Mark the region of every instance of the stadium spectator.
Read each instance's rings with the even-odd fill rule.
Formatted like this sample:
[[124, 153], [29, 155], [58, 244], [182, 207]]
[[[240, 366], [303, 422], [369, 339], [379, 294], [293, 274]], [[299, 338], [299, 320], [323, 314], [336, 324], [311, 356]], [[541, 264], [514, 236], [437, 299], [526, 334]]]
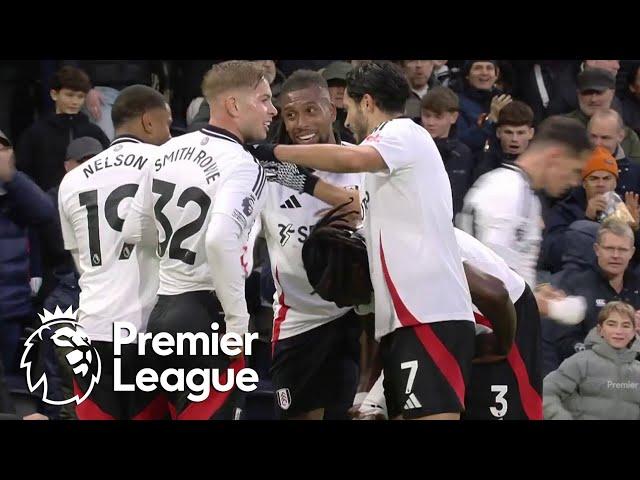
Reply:
[[323, 77], [327, 82], [332, 103], [336, 106], [336, 119], [334, 123], [334, 128], [337, 128], [341, 139], [350, 143], [356, 143], [351, 131], [345, 127], [346, 113], [343, 101], [346, 84], [346, 75], [352, 68], [351, 64], [341, 61], [333, 62], [323, 69], [321, 73]]
[[[579, 64], [575, 62], [571, 62], [558, 72], [553, 81], [551, 89], [551, 96], [547, 111], [548, 115], [566, 114], [578, 108], [578, 98], [576, 94], [577, 86], [577, 76], [587, 68], [599, 68], [609, 71], [615, 79], [621, 64], [618, 60], [585, 60]], [[617, 100], [614, 106], [618, 107], [619, 104]]]
[[591, 141], [596, 146], [601, 146], [608, 150], [615, 158], [618, 166], [619, 176], [617, 183], [616, 192], [622, 195], [626, 192], [633, 192], [640, 193], [640, 165], [629, 160], [626, 155], [620, 143], [623, 141], [625, 134], [624, 126], [622, 118], [618, 112], [612, 109], [597, 110], [589, 120], [588, 129]]
[[110, 142], [114, 137], [114, 130], [111, 112], [113, 104], [122, 89], [130, 85], [141, 84], [153, 87], [164, 92], [170, 87], [168, 81], [170, 77], [171, 63], [164, 61], [136, 60], [72, 60], [63, 62], [79, 67], [87, 72], [94, 86], [87, 94], [85, 107], [91, 121], [100, 127]]
[[405, 115], [412, 118], [420, 116], [421, 101], [430, 89], [439, 84], [434, 73], [434, 60], [402, 60], [401, 63], [411, 89], [411, 94], [405, 105]]
[[640, 353], [640, 340], [635, 336], [634, 325], [634, 310], [632, 306], [618, 301], [607, 303], [598, 316], [598, 325], [591, 329], [585, 341], [585, 350], [577, 353], [564, 361], [557, 370], [545, 377], [543, 388], [544, 418], [550, 420], [640, 420], [640, 362], [637, 357]]
[[495, 138], [490, 138], [485, 147], [477, 156], [473, 178], [475, 179], [505, 163], [511, 164], [525, 151], [534, 135], [534, 130], [533, 126], [534, 116], [532, 109], [522, 101], [512, 101], [499, 111]]
[[460, 106], [460, 113], [457, 123], [457, 136], [462, 141], [475, 153], [479, 152], [484, 146], [487, 140], [495, 135], [495, 124], [497, 123], [500, 110], [513, 100], [509, 95], [504, 95], [496, 86], [499, 74], [499, 69], [495, 60], [470, 60], [465, 63], [464, 70], [465, 81], [462, 90], [459, 94]]
[[437, 82], [443, 86], [448, 87], [451, 82], [453, 76], [457, 73], [457, 69], [450, 68], [447, 64], [449, 60], [433, 60], [434, 65], [434, 69], [433, 73]]
[[17, 168], [29, 175], [42, 190], [46, 191], [53, 187], [59, 185], [66, 172], [64, 166], [65, 153], [68, 145], [74, 138], [86, 136], [96, 138], [105, 148], [108, 144], [108, 139], [99, 127], [90, 123], [88, 117], [80, 111], [91, 86], [89, 78], [86, 73], [72, 66], [64, 66], [58, 70], [52, 79], [50, 94], [55, 103], [55, 111], [36, 121], [23, 135], [16, 149]]
[[640, 135], [640, 62], [633, 64], [627, 78], [626, 87], [622, 96], [622, 110], [624, 123]]
[[[577, 92], [579, 108], [567, 114], [567, 117], [576, 119], [587, 127], [589, 120], [596, 111], [612, 108], [612, 104], [615, 92], [615, 76], [609, 71], [599, 68], [588, 68], [580, 73], [577, 78]], [[627, 156], [634, 162], [640, 162], [640, 140], [635, 132], [625, 125], [625, 135], [623, 139], [620, 143]]]
[[[556, 272], [562, 269], [562, 258], [567, 246], [565, 234], [571, 224], [577, 221], [583, 220], [598, 221], [600, 213], [606, 210], [607, 204], [605, 194], [616, 190], [619, 170], [615, 160], [609, 151], [600, 146], [595, 148], [590, 159], [582, 170], [582, 186], [571, 190], [570, 194], [547, 211], [544, 219], [545, 227], [541, 252], [542, 262], [549, 271]], [[638, 197], [628, 192], [623, 198], [630, 213], [638, 220]]]
[[[550, 348], [554, 351], [545, 353], [545, 358], [556, 358], [558, 363], [584, 348], [585, 337], [596, 324], [599, 311], [609, 301], [620, 300], [630, 304], [636, 309], [640, 309], [640, 277], [628, 267], [635, 250], [633, 232], [629, 226], [614, 220], [603, 222], [598, 231], [595, 244], [596, 264], [591, 267], [586, 267], [581, 271], [575, 271], [568, 275], [558, 274], [551, 277], [552, 285], [569, 295], [581, 296], [585, 298], [587, 308], [585, 318], [576, 325], [562, 325], [543, 322], [544, 348]], [[557, 363], [554, 367], [550, 364], [551, 370], [557, 368]]]
[[549, 105], [552, 92], [553, 82], [557, 71], [565, 65], [559, 61], [537, 60], [511, 60], [510, 62], [513, 67], [515, 81], [514, 92], [514, 97], [517, 98], [530, 106], [534, 113], [534, 125], [539, 124], [547, 115], [547, 109]]
[[458, 96], [450, 89], [446, 87], [435, 87], [424, 96], [421, 103], [421, 118], [422, 126], [430, 133], [438, 148], [451, 184], [454, 217], [462, 209], [464, 197], [472, 183], [473, 159], [471, 152], [467, 146], [450, 133], [457, 120], [459, 112], [459, 105]]
[[0, 353], [4, 366], [9, 373], [17, 370], [17, 357], [19, 339], [25, 325], [30, 325], [33, 319], [32, 290], [30, 283], [30, 263], [29, 228], [36, 226], [48, 221], [56, 215], [53, 205], [45, 193], [22, 172], [16, 172], [12, 144], [4, 134], [0, 131], [0, 270], [3, 274], [0, 278]]

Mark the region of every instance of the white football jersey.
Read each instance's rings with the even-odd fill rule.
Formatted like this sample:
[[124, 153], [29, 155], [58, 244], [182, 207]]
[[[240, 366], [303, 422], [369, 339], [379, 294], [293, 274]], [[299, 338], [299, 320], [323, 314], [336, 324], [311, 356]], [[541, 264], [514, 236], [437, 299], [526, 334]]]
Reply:
[[441, 157], [429, 133], [410, 119], [399, 118], [381, 124], [360, 145], [374, 147], [383, 158], [388, 169], [365, 175], [365, 195], [368, 205], [363, 232], [366, 238], [371, 275], [375, 296], [376, 339], [404, 326], [452, 320], [474, 321], [469, 291], [454, 233], [451, 188]]
[[[317, 222], [332, 207], [324, 202], [308, 194], [300, 193], [278, 184], [272, 183], [268, 193], [266, 205], [261, 214], [262, 230], [267, 244], [276, 291], [274, 295], [274, 312], [273, 341], [294, 336], [327, 323], [346, 314], [351, 308], [340, 308], [332, 302], [325, 301], [317, 294], [312, 294], [313, 288], [309, 283], [302, 259], [302, 246]], [[315, 171], [316, 175], [327, 183], [337, 186], [362, 190], [363, 174], [344, 174]]]
[[[221, 213], [233, 219], [240, 227], [244, 235], [248, 235], [249, 230], [265, 201], [267, 185], [265, 172], [251, 154], [244, 148], [239, 139], [226, 130], [208, 125], [198, 131], [177, 137], [164, 144], [155, 158], [151, 174], [144, 191], [140, 191], [133, 202], [132, 209], [140, 216], [153, 216], [158, 236], [158, 254], [160, 258], [159, 295], [176, 295], [192, 291], [213, 290], [212, 273], [208, 262], [205, 245], [206, 234], [213, 213]], [[237, 254], [239, 267], [242, 253], [240, 249]]]
[[122, 234], [122, 226], [133, 198], [146, 175], [146, 171], [155, 159], [158, 147], [144, 143], [132, 136], [120, 136], [113, 141], [109, 148], [67, 173], [61, 183], [59, 190], [59, 209], [64, 245], [67, 250], [76, 250], [81, 272], [79, 283], [81, 289], [78, 319], [92, 340], [113, 341], [112, 324], [116, 321], [126, 321], [134, 324], [139, 331], [145, 331], [149, 314], [155, 303], [158, 284], [158, 263], [153, 250], [125, 243]]
[[474, 184], [465, 197], [463, 210], [456, 219], [456, 225], [482, 242], [505, 260], [507, 264], [522, 276], [532, 289], [536, 284], [536, 269], [542, 238], [542, 221], [540, 200], [531, 187], [527, 176], [518, 166], [503, 164], [503, 166], [481, 176]]

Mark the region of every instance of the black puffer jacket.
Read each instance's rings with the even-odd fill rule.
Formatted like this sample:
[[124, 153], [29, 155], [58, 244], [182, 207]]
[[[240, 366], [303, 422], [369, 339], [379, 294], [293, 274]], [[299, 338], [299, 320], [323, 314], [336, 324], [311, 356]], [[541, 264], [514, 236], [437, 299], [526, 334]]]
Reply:
[[51, 113], [36, 122], [23, 134], [16, 151], [16, 160], [17, 168], [30, 176], [42, 189], [46, 191], [59, 185], [66, 172], [64, 167], [64, 163], [67, 147], [73, 139], [86, 136], [96, 138], [106, 149], [109, 145], [109, 141], [101, 128], [94, 124], [90, 123], [88, 117], [82, 113], [72, 115]]

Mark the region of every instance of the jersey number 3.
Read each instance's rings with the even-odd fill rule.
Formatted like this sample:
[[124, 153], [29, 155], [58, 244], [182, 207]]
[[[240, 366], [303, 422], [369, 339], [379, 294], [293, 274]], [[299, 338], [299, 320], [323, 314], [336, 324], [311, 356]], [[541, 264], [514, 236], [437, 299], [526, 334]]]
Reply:
[[504, 397], [508, 391], [508, 385], [491, 385], [491, 391], [497, 394], [495, 401], [499, 406], [499, 408], [495, 407], [490, 407], [490, 411], [493, 416], [501, 419], [506, 414], [508, 409], [508, 405], [507, 401]]

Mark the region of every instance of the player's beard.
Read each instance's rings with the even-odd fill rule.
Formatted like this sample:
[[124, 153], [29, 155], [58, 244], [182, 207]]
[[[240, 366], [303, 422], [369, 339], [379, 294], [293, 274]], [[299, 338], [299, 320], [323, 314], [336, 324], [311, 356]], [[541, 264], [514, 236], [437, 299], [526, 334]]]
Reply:
[[367, 125], [363, 114], [359, 111], [357, 115], [354, 118], [349, 128], [353, 133], [357, 143], [360, 143], [368, 136]]

